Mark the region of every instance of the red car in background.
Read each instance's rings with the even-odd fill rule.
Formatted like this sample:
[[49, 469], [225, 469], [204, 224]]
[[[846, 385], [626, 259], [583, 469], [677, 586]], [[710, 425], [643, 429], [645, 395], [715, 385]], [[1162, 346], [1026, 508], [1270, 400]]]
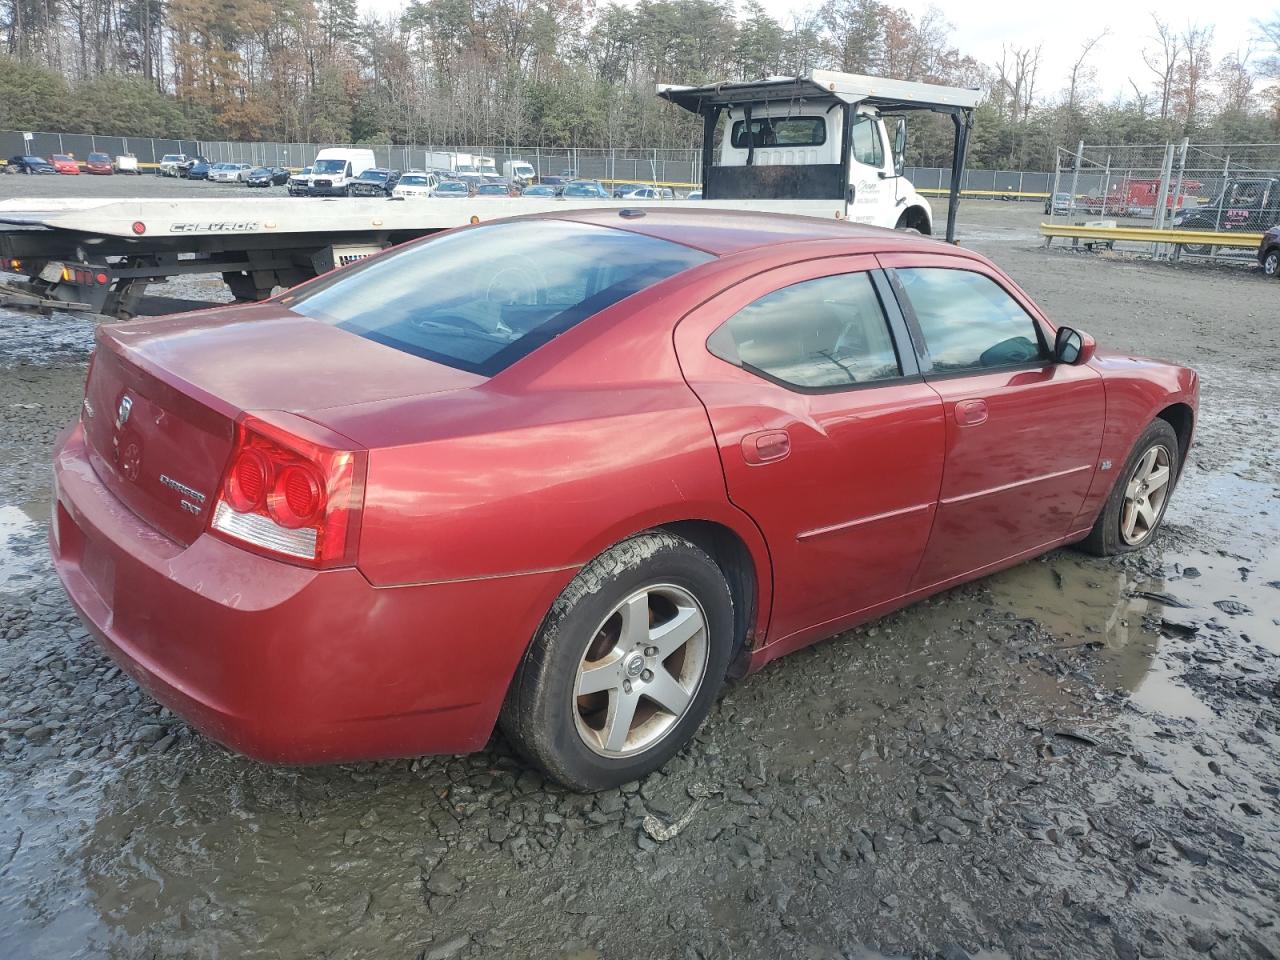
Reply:
[[78, 163], [72, 156], [64, 154], [54, 154], [50, 156], [50, 163], [58, 174], [71, 175], [78, 175], [81, 171]]
[[634, 779], [660, 766], [693, 737], [726, 678], [939, 591], [1073, 542], [1101, 555], [1139, 549], [1155, 536], [1193, 436], [1199, 381], [1190, 368], [1097, 352], [1089, 335], [1051, 322], [1014, 282], [980, 255], [924, 238], [841, 222], [718, 211], [611, 209], [517, 218], [456, 229], [337, 270], [265, 303], [99, 327], [81, 415], [56, 442], [52, 556], [71, 599], [104, 648], [153, 695], [212, 737], [263, 761], [303, 763], [479, 750], [498, 724], [526, 757], [572, 788], [597, 789]]
[[94, 152], [88, 155], [85, 164], [85, 172], [89, 174], [100, 175], [114, 175], [114, 166], [111, 158], [108, 154]]

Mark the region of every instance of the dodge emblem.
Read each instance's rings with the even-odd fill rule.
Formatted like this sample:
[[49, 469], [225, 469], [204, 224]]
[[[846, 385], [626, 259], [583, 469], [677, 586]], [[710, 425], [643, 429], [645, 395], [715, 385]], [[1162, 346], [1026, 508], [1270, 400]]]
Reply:
[[124, 395], [121, 399], [118, 407], [116, 421], [115, 425], [117, 429], [122, 428], [127, 422], [130, 416], [132, 405], [132, 400], [128, 395]]

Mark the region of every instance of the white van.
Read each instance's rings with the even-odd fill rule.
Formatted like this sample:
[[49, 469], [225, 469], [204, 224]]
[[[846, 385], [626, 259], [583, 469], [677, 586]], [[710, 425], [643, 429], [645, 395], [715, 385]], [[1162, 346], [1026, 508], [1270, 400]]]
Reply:
[[348, 196], [350, 189], [350, 184], [365, 171], [377, 165], [373, 151], [369, 149], [353, 148], [327, 148], [318, 152], [312, 168], [311, 179], [306, 192], [313, 196]]

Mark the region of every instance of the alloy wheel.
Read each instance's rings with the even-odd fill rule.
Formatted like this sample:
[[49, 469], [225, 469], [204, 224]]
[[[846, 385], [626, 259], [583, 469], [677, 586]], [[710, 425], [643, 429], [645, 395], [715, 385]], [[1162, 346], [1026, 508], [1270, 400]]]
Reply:
[[1137, 545], [1150, 537], [1159, 521], [1170, 490], [1172, 458], [1169, 449], [1162, 444], [1156, 444], [1147, 450], [1138, 461], [1126, 484], [1125, 494], [1120, 517], [1120, 532], [1123, 539], [1130, 546]]
[[576, 729], [585, 745], [597, 754], [613, 758], [630, 756], [651, 748], [675, 727], [697, 694], [706, 672], [708, 657], [707, 621], [702, 606], [689, 591], [671, 584], [657, 584], [638, 589], [616, 605], [594, 634], [580, 662], [572, 693]]
[[1264, 260], [1263, 271], [1266, 276], [1273, 277], [1280, 277], [1280, 251], [1271, 251]]

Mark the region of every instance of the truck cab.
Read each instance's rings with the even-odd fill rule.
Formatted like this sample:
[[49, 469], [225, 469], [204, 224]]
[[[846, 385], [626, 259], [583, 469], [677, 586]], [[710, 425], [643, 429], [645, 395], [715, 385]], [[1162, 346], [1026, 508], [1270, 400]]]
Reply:
[[[705, 200], [832, 201], [836, 215], [853, 221], [928, 234], [934, 232], [931, 205], [903, 175], [906, 144], [906, 115], [923, 110], [951, 115], [956, 130], [951, 183], [959, 185], [974, 110], [981, 95], [977, 90], [818, 70], [796, 77], [773, 77], [752, 81], [720, 83], [703, 87], [659, 85], [658, 95], [704, 118], [702, 196]], [[946, 234], [953, 239], [958, 190], [952, 189]]]
[[[720, 167], [792, 167], [816, 169], [844, 166], [845, 137], [842, 127], [844, 118], [839, 111], [789, 104], [761, 104], [753, 108], [733, 107], [726, 114], [718, 158]], [[903, 149], [890, 139], [887, 126], [875, 109], [860, 106], [853, 114], [848, 140], [848, 163], [842, 182], [846, 184], [847, 218], [855, 222], [909, 228], [926, 235], [932, 232], [932, 212], [929, 204], [900, 173]], [[778, 180], [794, 184], [794, 178], [782, 176]]]

